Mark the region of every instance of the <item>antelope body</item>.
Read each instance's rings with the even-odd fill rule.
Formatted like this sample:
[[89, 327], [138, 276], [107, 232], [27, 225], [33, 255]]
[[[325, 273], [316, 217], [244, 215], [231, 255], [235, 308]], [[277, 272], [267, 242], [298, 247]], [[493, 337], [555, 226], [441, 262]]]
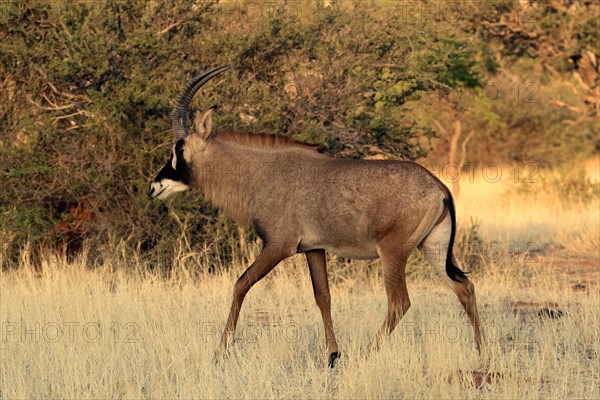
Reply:
[[163, 199], [175, 192], [199, 188], [210, 202], [245, 227], [253, 229], [262, 241], [263, 247], [257, 258], [236, 282], [230, 312], [218, 352], [224, 353], [233, 336], [243, 300], [251, 287], [268, 273], [282, 260], [297, 253], [306, 253], [316, 301], [322, 314], [325, 330], [329, 365], [334, 366], [339, 354], [330, 312], [330, 301], [325, 251], [348, 258], [364, 259], [381, 258], [388, 305], [387, 316], [371, 347], [378, 348], [383, 337], [390, 334], [410, 305], [405, 278], [405, 264], [412, 250], [417, 246], [440, 275], [446, 276], [464, 308], [473, 327], [477, 346], [480, 351], [483, 344], [473, 285], [458, 267], [452, 254], [455, 231], [455, 210], [450, 192], [437, 178], [424, 168], [412, 162], [338, 159], [318, 153], [315, 147], [278, 136], [232, 133], [211, 134], [213, 108], [196, 116], [196, 130], [188, 133], [186, 122], [187, 110], [195, 92], [208, 80], [229, 67], [225, 66], [204, 73], [190, 80], [177, 98], [173, 118], [176, 139], [171, 159], [163, 168], [150, 186], [150, 196]]

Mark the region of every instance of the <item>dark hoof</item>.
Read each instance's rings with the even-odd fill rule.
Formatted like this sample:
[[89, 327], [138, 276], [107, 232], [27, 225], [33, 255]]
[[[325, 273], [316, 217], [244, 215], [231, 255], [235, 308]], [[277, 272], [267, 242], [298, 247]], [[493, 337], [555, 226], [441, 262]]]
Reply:
[[341, 355], [341, 353], [339, 352], [332, 352], [329, 357], [328, 366], [329, 368], [333, 368], [336, 366], [337, 362]]

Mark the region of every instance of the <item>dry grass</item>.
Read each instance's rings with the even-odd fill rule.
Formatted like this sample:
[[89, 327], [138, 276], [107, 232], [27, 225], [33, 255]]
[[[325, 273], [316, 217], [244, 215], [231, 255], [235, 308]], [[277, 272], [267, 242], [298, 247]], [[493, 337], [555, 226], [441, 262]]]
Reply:
[[[457, 200], [457, 211], [459, 222], [463, 227], [468, 226], [473, 218], [481, 224], [481, 235], [489, 240], [523, 243], [534, 242], [541, 248], [552, 246], [563, 247], [572, 252], [598, 257], [598, 248], [600, 248], [600, 193], [598, 193], [600, 181], [600, 156], [583, 163], [550, 171], [541, 170], [535, 165], [510, 166], [490, 164], [484, 169], [475, 167], [471, 172], [465, 171], [461, 176], [460, 196]], [[588, 184], [572, 185], [582, 181], [582, 176]], [[583, 196], [584, 187], [587, 191], [588, 197]], [[445, 180], [449, 187], [452, 182]]]
[[[194, 276], [191, 259], [178, 264], [169, 278], [157, 277], [125, 257], [91, 270], [85, 254], [73, 264], [47, 257], [39, 274], [24, 260], [20, 269], [3, 272], [0, 278], [0, 311], [2, 324], [0, 398], [472, 398], [598, 398], [600, 394], [600, 316], [598, 282], [553, 272], [561, 266], [553, 252], [524, 258], [510, 253], [505, 246], [501, 255], [473, 274], [489, 347], [488, 360], [481, 366], [468, 322], [454, 295], [422, 272], [410, 274], [408, 284], [413, 306], [382, 350], [364, 360], [362, 351], [379, 327], [385, 314], [385, 295], [377, 267], [368, 272], [362, 263], [331, 266], [334, 323], [343, 356], [336, 370], [325, 369], [324, 336], [319, 313], [313, 298], [306, 264], [300, 256], [286, 261], [249, 293], [243, 309], [236, 342], [228, 359], [215, 366], [212, 359], [229, 306], [231, 286], [244, 266], [237, 262], [228, 273]], [[597, 216], [597, 205], [574, 204], [570, 209], [548, 195], [545, 203], [535, 204], [504, 196], [508, 188], [463, 185], [458, 209], [464, 223], [471, 214], [482, 220], [481, 235], [486, 238], [520, 235], [562, 245], [563, 265], [584, 258], [593, 271], [598, 269], [598, 258], [586, 255], [590, 246], [598, 246], [597, 229], [579, 254], [556, 230], [576, 232], [587, 226], [586, 219]], [[544, 308], [552, 314], [562, 310], [561, 318], [547, 317]], [[503, 202], [484, 203], [486, 196]], [[549, 212], [559, 212], [558, 218], [547, 218]], [[573, 288], [572, 279], [582, 283]]]

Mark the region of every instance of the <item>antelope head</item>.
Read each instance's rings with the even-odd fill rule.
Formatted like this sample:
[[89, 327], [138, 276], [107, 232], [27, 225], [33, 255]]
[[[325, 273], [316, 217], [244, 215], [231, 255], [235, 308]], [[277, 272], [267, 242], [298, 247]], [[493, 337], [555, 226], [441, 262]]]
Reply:
[[212, 107], [203, 113], [197, 112], [195, 118], [195, 128], [193, 132], [188, 131], [187, 122], [187, 116], [189, 107], [194, 94], [208, 81], [230, 67], [226, 65], [205, 72], [189, 80], [177, 97], [171, 118], [175, 138], [171, 157], [167, 163], [160, 171], [150, 185], [149, 194], [151, 198], [165, 199], [174, 193], [189, 190], [193, 182], [192, 155], [203, 150], [212, 128], [212, 115], [216, 107]]

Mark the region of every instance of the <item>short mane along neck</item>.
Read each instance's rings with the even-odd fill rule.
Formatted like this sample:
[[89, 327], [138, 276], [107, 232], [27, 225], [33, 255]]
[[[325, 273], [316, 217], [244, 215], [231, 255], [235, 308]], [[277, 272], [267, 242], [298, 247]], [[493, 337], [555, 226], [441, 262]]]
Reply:
[[288, 149], [301, 150], [305, 150], [312, 153], [320, 153], [318, 146], [301, 142], [292, 139], [285, 136], [249, 133], [227, 132], [221, 132], [211, 140], [236, 144], [249, 147], [253, 149], [275, 149], [284, 150]]

